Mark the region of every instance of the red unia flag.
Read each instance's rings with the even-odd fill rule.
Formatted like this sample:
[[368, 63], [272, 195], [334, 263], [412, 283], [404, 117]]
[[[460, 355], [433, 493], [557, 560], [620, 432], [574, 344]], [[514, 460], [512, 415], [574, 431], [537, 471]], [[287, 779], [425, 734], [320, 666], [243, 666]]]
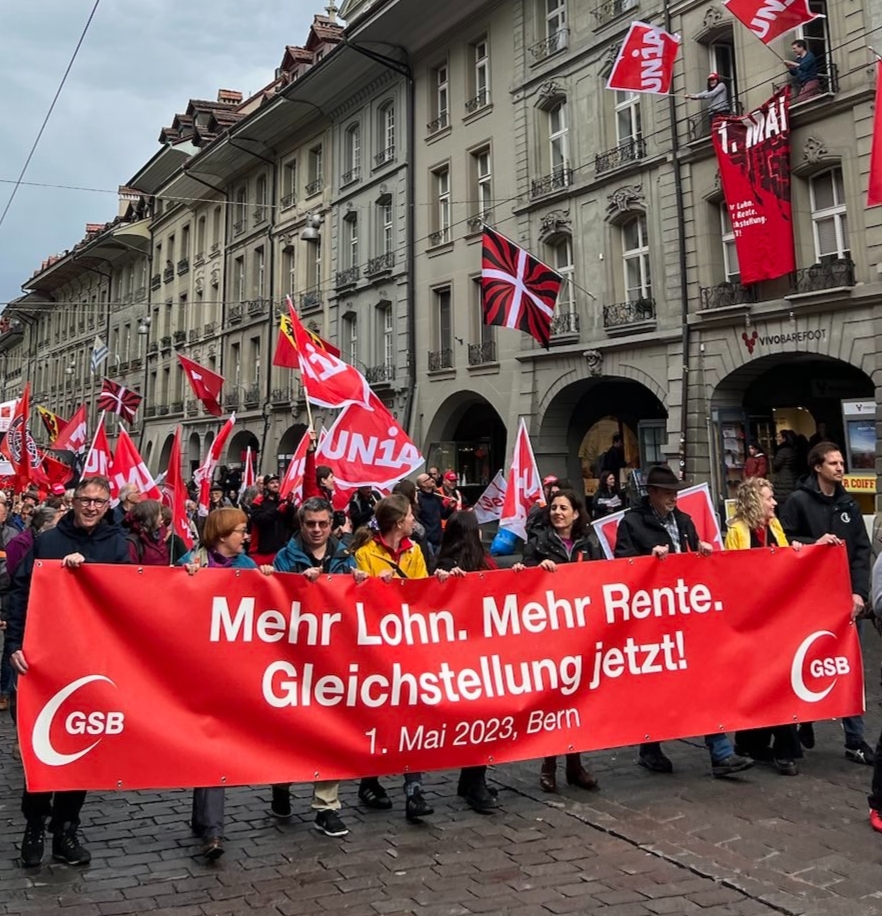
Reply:
[[724, 0], [724, 6], [766, 45], [783, 35], [821, 16], [810, 9], [808, 0]]
[[246, 449], [246, 457], [239, 491], [240, 495], [244, 493], [246, 489], [255, 485], [256, 479], [253, 454], [250, 445]]
[[607, 83], [607, 89], [658, 94], [668, 94], [671, 86], [674, 64], [681, 41], [680, 35], [672, 34], [659, 27], [643, 22], [633, 22], [616, 59]]
[[16, 407], [0, 449], [0, 453], [8, 459], [12, 466], [17, 488], [23, 489], [32, 481], [45, 484], [45, 477], [42, 467], [42, 459], [35, 442], [30, 432], [28, 420], [29, 410], [29, 384], [26, 384], [21, 398]]
[[303, 497], [303, 489], [304, 473], [307, 454], [311, 439], [310, 430], [306, 430], [286, 470], [285, 476], [280, 485], [280, 497], [282, 501], [292, 494], [295, 502], [301, 502]]
[[86, 451], [87, 441], [87, 414], [85, 405], [81, 405], [61, 431], [52, 445], [52, 450], [68, 450], [78, 455], [82, 455]]
[[876, 66], [876, 90], [873, 131], [867, 204], [868, 208], [882, 204], [882, 59], [877, 59]]
[[235, 421], [235, 414], [233, 414], [224, 425], [216, 438], [212, 441], [205, 459], [193, 476], [200, 489], [199, 496], [199, 513], [207, 516], [210, 496], [210, 488], [214, 473], [220, 461], [224, 446], [232, 431]]
[[[710, 543], [715, 550], [723, 550], [723, 541], [716, 513], [714, 512], [709, 488], [707, 483], [684, 489], [678, 493], [677, 508], [691, 516], [700, 540]], [[627, 509], [607, 516], [592, 523], [605, 555], [613, 559], [618, 525]]]
[[134, 485], [147, 498], [161, 501], [162, 495], [154, 479], [148, 470], [134, 443], [124, 428], [120, 427], [118, 440], [111, 466], [111, 480], [117, 492], [126, 484]]
[[179, 360], [194, 394], [203, 404], [207, 412], [219, 418], [223, 412], [219, 402], [221, 390], [225, 380], [222, 376], [203, 366], [177, 353]]
[[524, 419], [520, 420], [511, 467], [509, 471], [505, 496], [500, 519], [499, 527], [510, 531], [526, 541], [526, 521], [530, 510], [543, 496], [543, 492], [540, 477]]
[[193, 549], [193, 539], [186, 510], [187, 490], [183, 479], [181, 467], [181, 429], [179, 425], [176, 429], [164, 483], [164, 498], [166, 503], [172, 509], [172, 531], [183, 540], [188, 549]]
[[110, 479], [111, 487], [111, 497], [116, 500], [118, 493], [118, 488], [110, 474], [112, 463], [111, 452], [104, 426], [104, 416], [102, 412], [98, 425], [85, 461], [82, 476], [84, 478], [95, 476], [101, 476]]

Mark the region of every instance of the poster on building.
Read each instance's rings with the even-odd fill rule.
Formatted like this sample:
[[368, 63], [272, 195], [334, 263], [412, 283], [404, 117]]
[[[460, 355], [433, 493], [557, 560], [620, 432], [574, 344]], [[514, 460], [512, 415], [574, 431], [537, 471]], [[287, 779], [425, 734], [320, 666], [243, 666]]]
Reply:
[[795, 255], [791, 209], [789, 105], [790, 89], [785, 86], [758, 108], [743, 116], [719, 117], [714, 120], [712, 134], [725, 199], [734, 233], [742, 284], [750, 284], [779, 277], [795, 270]]

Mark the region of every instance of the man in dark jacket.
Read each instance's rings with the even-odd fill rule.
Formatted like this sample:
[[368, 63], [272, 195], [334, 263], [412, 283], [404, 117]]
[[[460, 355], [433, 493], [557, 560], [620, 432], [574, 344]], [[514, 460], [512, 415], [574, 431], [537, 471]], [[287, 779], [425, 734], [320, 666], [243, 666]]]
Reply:
[[369, 486], [364, 486], [358, 488], [351, 498], [348, 505], [348, 512], [353, 532], [360, 528], [368, 525], [374, 516], [375, 507], [381, 498], [380, 494]]
[[[33, 545], [15, 572], [10, 595], [7, 637], [10, 642], [12, 667], [21, 676], [27, 675], [28, 663], [22, 650], [33, 569], [36, 560], [60, 560], [63, 567], [74, 570], [86, 563], [124, 564], [129, 562], [128, 547], [121, 528], [104, 520], [110, 504], [110, 485], [106, 478], [96, 476], [83, 479], [75, 490], [73, 508], [52, 528], [38, 535]], [[79, 816], [86, 796], [85, 791], [69, 791], [50, 793], [32, 793], [24, 789], [21, 808], [27, 823], [20, 850], [22, 866], [35, 867], [43, 860], [45, 820], [49, 816], [49, 830], [53, 835], [52, 852], [53, 858], [71, 865], [87, 864], [92, 856], [78, 841]]]
[[280, 478], [276, 475], [268, 475], [265, 479], [262, 499], [252, 505], [251, 516], [252, 529], [256, 534], [256, 544], [250, 555], [258, 565], [271, 565], [276, 554], [286, 543], [291, 536], [293, 512], [290, 502], [282, 500], [280, 496]]
[[[786, 501], [780, 513], [780, 520], [788, 540], [809, 544], [824, 544], [846, 548], [852, 589], [852, 619], [862, 618], [868, 611], [867, 602], [869, 595], [871, 546], [860, 509], [855, 501], [843, 488], [844, 460], [838, 446], [827, 440], [814, 446], [808, 456], [810, 472]], [[873, 766], [874, 753], [866, 742], [863, 716], [842, 717], [845, 740], [845, 757], [855, 762]], [[806, 722], [800, 728], [800, 739], [806, 748], [815, 746], [812, 725]]]
[[417, 500], [419, 507], [419, 520], [425, 529], [425, 542], [433, 558], [436, 555], [440, 545], [442, 534], [442, 520], [447, 518], [453, 510], [445, 505], [444, 499], [437, 493], [434, 479], [429, 474], [423, 473], [417, 478], [416, 483], [418, 489]]
[[[627, 511], [619, 524], [616, 536], [615, 557], [654, 556], [661, 560], [673, 553], [694, 552], [704, 556], [711, 555], [712, 544], [701, 541], [691, 517], [677, 508], [677, 494], [683, 485], [669, 467], [652, 467], [647, 476], [647, 496], [636, 506]], [[705, 742], [710, 751], [713, 775], [719, 777], [745, 770], [754, 764], [750, 758], [736, 755], [726, 734], [715, 733], [705, 736]], [[672, 761], [662, 752], [660, 742], [651, 742], [640, 745], [638, 764], [653, 772], [668, 773], [673, 771]]]

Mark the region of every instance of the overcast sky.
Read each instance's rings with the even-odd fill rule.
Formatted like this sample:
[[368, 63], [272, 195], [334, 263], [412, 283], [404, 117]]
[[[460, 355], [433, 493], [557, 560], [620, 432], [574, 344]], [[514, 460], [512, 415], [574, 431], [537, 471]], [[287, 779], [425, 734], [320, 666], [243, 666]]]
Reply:
[[[285, 44], [304, 44], [314, 13], [324, 13], [322, 0], [262, 0], [258, 3], [228, 0], [102, 0], [24, 181], [113, 190], [111, 194], [21, 186], [0, 231], [0, 303], [21, 295], [21, 287], [47, 256], [71, 247], [82, 238], [86, 222], [107, 222], [117, 214], [116, 190], [159, 150], [158, 133], [193, 98], [214, 99], [219, 87], [251, 93], [269, 82], [282, 59]], [[0, 83], [3, 87], [4, 126], [0, 138], [0, 212], [23, 165], [95, 0], [37, 0], [4, 4], [0, 14]]]

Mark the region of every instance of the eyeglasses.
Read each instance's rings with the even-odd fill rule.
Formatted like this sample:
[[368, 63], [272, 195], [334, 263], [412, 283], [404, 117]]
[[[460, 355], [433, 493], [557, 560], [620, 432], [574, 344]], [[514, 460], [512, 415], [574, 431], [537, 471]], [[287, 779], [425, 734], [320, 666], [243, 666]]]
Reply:
[[100, 508], [108, 504], [110, 500], [106, 498], [99, 498], [79, 497], [79, 496], [74, 499], [80, 506], [84, 507], [94, 506]]
[[235, 528], [232, 533], [234, 534], [247, 535], [247, 528]]
[[303, 526], [307, 528], [313, 528], [326, 529], [330, 527], [330, 521], [314, 521], [311, 520], [303, 522]]

